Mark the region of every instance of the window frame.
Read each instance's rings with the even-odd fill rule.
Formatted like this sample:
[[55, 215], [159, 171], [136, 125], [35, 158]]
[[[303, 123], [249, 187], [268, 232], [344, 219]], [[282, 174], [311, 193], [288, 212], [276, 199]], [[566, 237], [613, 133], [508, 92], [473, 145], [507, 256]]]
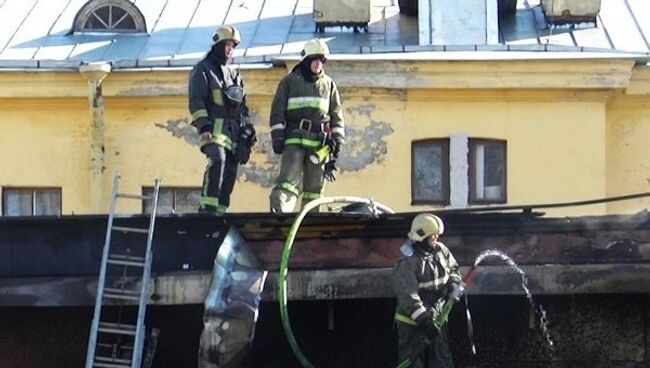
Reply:
[[[20, 186], [5, 186], [1, 187], [2, 191], [2, 206], [1, 217], [21, 217], [62, 216], [62, 198], [63, 192], [61, 187], [53, 187], [49, 186], [45, 187], [34, 187], [28, 186], [24, 187]], [[8, 201], [7, 193], [12, 192], [30, 192], [31, 201], [30, 214], [26, 215], [7, 215], [7, 199]], [[58, 207], [58, 213], [45, 215], [35, 215], [36, 205], [36, 194], [40, 191], [57, 191], [59, 196], [57, 205]]]
[[[134, 3], [127, 0], [90, 0], [82, 7], [75, 16], [72, 29], [72, 33], [106, 33], [147, 34], [147, 30], [146, 21], [143, 15]], [[106, 28], [85, 28], [87, 21], [94, 16], [104, 24], [106, 24], [101, 18], [94, 13], [107, 6], [110, 7], [116, 7], [124, 10], [125, 14], [132, 19], [134, 25], [134, 29]]]
[[[168, 214], [180, 214], [193, 213], [191, 212], [180, 212], [180, 213], [176, 211], [177, 204], [178, 190], [189, 191], [197, 191], [201, 192], [202, 188], [201, 187], [187, 186], [160, 186], [159, 189], [159, 199], [163, 191], [172, 191], [173, 196], [172, 199], [172, 211]], [[148, 195], [153, 194], [154, 186], [143, 186], [141, 190], [142, 195]], [[151, 212], [146, 212], [146, 202], [148, 201], [143, 200], [141, 210], [143, 214], [148, 214]], [[196, 203], [197, 212], [199, 203]]]
[[[411, 205], [441, 205], [445, 206], [450, 204], [450, 138], [446, 137], [447, 138], [430, 138], [411, 141]], [[419, 144], [426, 144], [428, 143], [436, 143], [441, 145], [442, 151], [441, 164], [442, 186], [441, 190], [443, 199], [439, 200], [430, 200], [414, 199], [416, 181], [415, 174], [415, 147]]]
[[[508, 160], [507, 149], [507, 140], [502, 139], [484, 138], [468, 138], [468, 181], [469, 179], [468, 188], [469, 193], [468, 200], [468, 204], [503, 204], [507, 203], [508, 192], [507, 181], [508, 176], [507, 173]], [[495, 143], [502, 144], [503, 152], [503, 168], [502, 179], [503, 185], [502, 198], [497, 200], [491, 199], [481, 199], [477, 198], [475, 185], [476, 179], [475, 150], [475, 146], [479, 144], [488, 144], [490, 143]]]

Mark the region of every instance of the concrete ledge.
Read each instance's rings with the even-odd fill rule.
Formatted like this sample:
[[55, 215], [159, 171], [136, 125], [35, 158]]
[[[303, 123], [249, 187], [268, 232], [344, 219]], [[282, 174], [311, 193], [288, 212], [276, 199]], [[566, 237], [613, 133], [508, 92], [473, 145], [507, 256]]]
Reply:
[[[554, 295], [597, 294], [641, 294], [650, 293], [650, 264], [600, 264], [596, 265], [539, 265], [522, 267], [528, 279], [528, 286], [533, 294]], [[288, 293], [290, 300], [316, 300], [386, 298], [393, 298], [391, 274], [392, 268], [373, 269], [339, 269], [289, 272]], [[75, 306], [94, 305], [97, 277], [81, 276], [60, 278], [50, 277], [0, 278], [0, 306]], [[209, 287], [210, 273], [206, 271], [160, 274], [153, 279], [151, 287], [152, 297], [150, 305], [201, 304]], [[477, 269], [474, 282], [469, 288], [470, 295], [523, 295], [521, 284], [521, 275], [507, 266], [482, 266]], [[276, 273], [270, 273], [263, 294], [263, 300], [275, 300]], [[466, 274], [467, 266], [461, 270]]]

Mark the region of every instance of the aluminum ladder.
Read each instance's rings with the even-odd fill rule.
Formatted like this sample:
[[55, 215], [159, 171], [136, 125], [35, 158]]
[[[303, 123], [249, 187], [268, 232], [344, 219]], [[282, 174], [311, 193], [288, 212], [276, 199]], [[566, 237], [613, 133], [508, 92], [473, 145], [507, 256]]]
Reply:
[[[120, 174], [114, 174], [109, 214], [98, 282], [94, 314], [89, 336], [86, 361], [86, 368], [100, 367], [109, 368], [140, 368], [143, 354], [145, 328], [144, 323], [147, 300], [149, 296], [149, 288], [152, 259], [152, 244], [158, 201], [160, 180], [156, 177], [151, 195], [142, 195], [119, 193]], [[116, 201], [121, 198], [149, 201], [152, 205], [148, 228], [114, 226]], [[146, 248], [138, 245], [134, 252], [129, 246], [126, 250], [111, 251], [111, 239], [115, 231], [131, 237], [141, 237], [146, 234]], [[129, 302], [137, 304], [137, 316], [131, 312], [128, 322], [122, 306]], [[107, 305], [118, 307], [117, 315], [106, 307]]]

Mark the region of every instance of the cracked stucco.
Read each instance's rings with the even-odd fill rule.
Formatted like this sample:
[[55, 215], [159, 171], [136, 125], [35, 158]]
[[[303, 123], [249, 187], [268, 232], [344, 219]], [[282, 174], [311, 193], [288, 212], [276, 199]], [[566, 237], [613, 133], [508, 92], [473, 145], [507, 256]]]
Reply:
[[[388, 150], [385, 138], [395, 131], [389, 123], [372, 119], [372, 114], [377, 109], [375, 105], [370, 103], [352, 106], [347, 109], [346, 124], [346, 141], [337, 164], [339, 172], [354, 171], [360, 171], [371, 165], [383, 162]], [[261, 117], [255, 112], [251, 110], [251, 120], [256, 127], [258, 141], [254, 148], [250, 163], [239, 167], [239, 180], [251, 182], [266, 188], [271, 187], [280, 169], [281, 156], [273, 154], [270, 135], [267, 127], [263, 125]], [[163, 123], [156, 123], [156, 127], [166, 130], [175, 138], [182, 139], [188, 144], [199, 147], [200, 141], [197, 133], [187, 117], [177, 119], [170, 119]], [[352, 122], [358, 120], [358, 116], [370, 121], [366, 126], [358, 126]]]

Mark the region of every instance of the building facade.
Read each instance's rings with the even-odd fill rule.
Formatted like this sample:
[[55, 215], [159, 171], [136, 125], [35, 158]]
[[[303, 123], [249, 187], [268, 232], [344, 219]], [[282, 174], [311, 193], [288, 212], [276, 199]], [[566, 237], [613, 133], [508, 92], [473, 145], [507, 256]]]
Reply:
[[[44, 1], [32, 1], [33, 11], [22, 14], [11, 1], [2, 4], [0, 12], [13, 11], [24, 22], [15, 24], [0, 56], [0, 168], [3, 216], [107, 213], [113, 173], [121, 173], [123, 191], [139, 193], [150, 189], [156, 176], [163, 180], [162, 211], [194, 212], [205, 163], [187, 108], [187, 81], [190, 68], [209, 47], [209, 35], [222, 21], [241, 27], [244, 39], [235, 62], [241, 67], [259, 140], [249, 164], [241, 168], [229, 211], [236, 212], [267, 212], [270, 188], [279, 169], [279, 156], [272, 153], [268, 128], [270, 105], [278, 82], [300, 57], [296, 53], [307, 39], [318, 35], [330, 40], [333, 55], [325, 67], [341, 88], [348, 139], [339, 162], [340, 178], [326, 187], [325, 194], [373, 197], [398, 211], [569, 202], [647, 192], [650, 178], [648, 138], [650, 134], [650, 50], [616, 48], [587, 50], [583, 45], [554, 47], [548, 43], [568, 34], [546, 35], [547, 44], [519, 45], [509, 40], [508, 23], [500, 18], [500, 44], [466, 45], [409, 45], [409, 20], [392, 4], [373, 2], [369, 33], [327, 31], [323, 34], [294, 28], [314, 25], [306, 11], [313, 5], [295, 1], [294, 7], [252, 2], [261, 11], [244, 13], [230, 5], [220, 17], [206, 15], [218, 5], [194, 0], [194, 13], [169, 13], [182, 6], [173, 2], [160, 13], [144, 3], [139, 10], [148, 23], [143, 26], [133, 9], [133, 35], [116, 32], [101, 33], [79, 18], [108, 3], [94, 0], [75, 13], [70, 5], [59, 9], [59, 16], [40, 26], [35, 23], [45, 17]], [[648, 207], [648, 199], [546, 211], [558, 215], [629, 213]], [[275, 23], [279, 29], [288, 21], [289, 27], [284, 37], [264, 32]], [[603, 29], [609, 4], [607, 0], [593, 29]], [[119, 210], [138, 213], [146, 210], [145, 205], [133, 204]], [[636, 35], [648, 39], [648, 25], [642, 23]], [[389, 43], [393, 30], [399, 39]], [[528, 14], [518, 7], [515, 16]], [[73, 50], [57, 55], [64, 46]], [[163, 46], [171, 42], [172, 54]], [[142, 36], [138, 27], [148, 27]]]

